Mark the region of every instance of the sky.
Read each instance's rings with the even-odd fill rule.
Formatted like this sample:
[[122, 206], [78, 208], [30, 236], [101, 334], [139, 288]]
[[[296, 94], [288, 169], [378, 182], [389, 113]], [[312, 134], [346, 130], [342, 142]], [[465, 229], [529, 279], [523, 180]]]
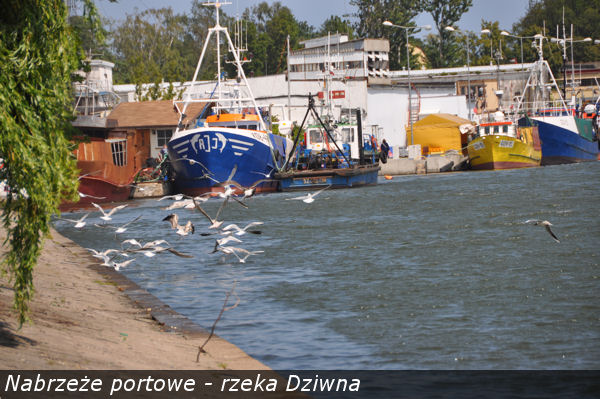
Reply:
[[[499, 21], [501, 29], [510, 30], [513, 24], [526, 13], [528, 0], [473, 0], [473, 5], [457, 24], [460, 30], [480, 31], [482, 19], [489, 21]], [[324, 21], [332, 15], [352, 14], [357, 10], [350, 4], [350, 0], [278, 0], [284, 5], [290, 8], [297, 20], [306, 21], [315, 28], [319, 28]], [[175, 13], [183, 14], [189, 12], [193, 0], [120, 0], [116, 3], [112, 3], [107, 0], [95, 0], [101, 14], [106, 17], [117, 20], [123, 20], [127, 14], [133, 14], [136, 9], [140, 11], [151, 8], [172, 7]], [[228, 0], [231, 4], [222, 6], [228, 15], [234, 16], [242, 13], [245, 9], [256, 5], [264, 0]], [[419, 25], [433, 25], [433, 21], [429, 15], [423, 13], [414, 21]], [[276, 0], [267, 0], [268, 3], [272, 3]]]

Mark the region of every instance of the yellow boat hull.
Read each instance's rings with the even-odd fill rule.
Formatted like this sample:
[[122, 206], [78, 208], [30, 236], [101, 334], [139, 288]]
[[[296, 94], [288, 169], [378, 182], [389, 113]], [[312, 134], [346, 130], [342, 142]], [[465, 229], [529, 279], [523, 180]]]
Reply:
[[520, 128], [521, 137], [517, 138], [501, 135], [490, 135], [479, 137], [471, 141], [468, 146], [468, 155], [472, 169], [480, 170], [507, 169], [533, 167], [539, 166], [541, 161], [541, 148], [536, 128]]

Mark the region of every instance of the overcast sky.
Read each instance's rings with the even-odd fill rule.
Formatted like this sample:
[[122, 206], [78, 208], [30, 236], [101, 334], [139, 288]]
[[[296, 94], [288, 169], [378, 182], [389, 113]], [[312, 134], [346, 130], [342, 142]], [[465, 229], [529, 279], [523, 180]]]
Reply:
[[[458, 27], [463, 30], [480, 31], [482, 18], [488, 21], [499, 21], [501, 29], [510, 30], [513, 24], [525, 14], [528, 2], [527, 0], [473, 0], [473, 5], [458, 23]], [[350, 4], [350, 0], [278, 0], [284, 5], [290, 8], [297, 19], [306, 22], [318, 29], [324, 21], [332, 15], [353, 14], [357, 10]], [[144, 9], [170, 7], [177, 13], [181, 14], [189, 12], [193, 0], [120, 0], [116, 3], [111, 3], [107, 0], [95, 0], [102, 15], [114, 19], [122, 19], [128, 14], [134, 13], [136, 8], [140, 11]], [[254, 6], [264, 0], [229, 0], [231, 4], [222, 6], [226, 13], [233, 16], [241, 13], [248, 7]], [[416, 23], [420, 25], [433, 24], [431, 17], [426, 13], [417, 18]], [[269, 4], [275, 0], [267, 0]]]

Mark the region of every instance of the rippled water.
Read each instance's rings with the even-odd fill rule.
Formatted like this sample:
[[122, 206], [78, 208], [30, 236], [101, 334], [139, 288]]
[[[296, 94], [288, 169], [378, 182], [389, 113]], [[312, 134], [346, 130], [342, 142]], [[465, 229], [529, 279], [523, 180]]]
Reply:
[[[529, 169], [396, 177], [372, 187], [324, 191], [313, 204], [284, 200], [300, 194], [281, 193], [258, 196], [249, 200], [249, 210], [230, 203], [222, 214], [227, 221], [241, 225], [251, 221], [264, 221], [263, 235], [243, 235], [240, 247], [266, 251], [241, 264], [235, 258], [210, 253], [215, 238], [196, 235], [179, 239], [161, 218], [171, 212], [159, 209], [166, 201], [134, 200], [114, 217], [114, 223], [125, 222], [140, 214], [145, 215], [116, 241], [113, 231], [90, 226], [98, 212], [93, 213], [84, 231], [78, 231], [64, 222], [56, 221], [56, 229], [83, 246], [101, 249], [117, 247], [119, 241], [129, 237], [147, 241], [164, 237], [178, 250], [194, 253], [195, 259], [184, 259], [165, 254], [151, 258], [140, 256], [122, 272], [170, 306], [206, 328], [210, 328], [221, 309], [225, 295], [236, 280], [240, 306], [225, 313], [215, 332], [274, 369], [598, 369], [600, 365], [599, 241], [600, 162]], [[543, 228], [522, 224], [527, 219], [549, 219], [561, 242], [556, 244]], [[198, 212], [176, 210], [182, 220], [193, 219], [198, 232], [207, 231], [207, 222]], [[213, 200], [204, 207], [213, 215], [221, 202]]]

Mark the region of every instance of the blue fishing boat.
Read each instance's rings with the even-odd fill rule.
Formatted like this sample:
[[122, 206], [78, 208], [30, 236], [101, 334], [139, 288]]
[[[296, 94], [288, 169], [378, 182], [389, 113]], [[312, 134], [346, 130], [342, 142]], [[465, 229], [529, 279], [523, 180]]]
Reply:
[[[269, 177], [282, 166], [291, 148], [292, 141], [269, 131], [247, 81], [240, 59], [240, 50], [234, 46], [226, 28], [219, 24], [219, 10], [222, 3], [217, 2], [204, 4], [216, 7], [216, 26], [210, 28], [188, 93], [183, 101], [174, 101], [174, 105], [180, 114], [180, 124], [168, 143], [168, 152], [172, 169], [171, 175], [176, 192], [193, 196], [212, 191], [224, 191], [224, 182], [233, 181], [243, 187], [254, 187], [256, 192], [276, 191], [279, 183]], [[209, 98], [193, 98], [194, 88], [207, 46], [213, 34], [217, 44], [217, 80]], [[223, 77], [221, 66], [220, 42], [223, 38], [234, 58], [237, 69], [237, 78], [228, 81]], [[205, 107], [192, 127], [182, 126], [187, 107], [192, 102], [204, 103]]]
[[[377, 184], [377, 178], [380, 167], [378, 161], [379, 157], [374, 138], [369, 135], [363, 135], [360, 109], [356, 113], [356, 123], [349, 121], [332, 124], [328, 122], [323, 122], [315, 110], [313, 97], [309, 95], [309, 104], [306, 115], [297, 133], [289, 160], [281, 171], [275, 173], [274, 177], [279, 181], [279, 191], [310, 190], [324, 187], [339, 188], [346, 188]], [[319, 124], [309, 125], [306, 129], [303, 142], [299, 144], [303, 125], [310, 112]]]
[[[569, 107], [564, 99], [547, 62], [543, 57], [542, 44], [545, 38], [541, 35], [536, 35], [536, 47], [540, 57], [535, 63], [529, 76], [516, 110], [517, 114], [522, 116], [519, 120], [519, 126], [537, 126], [541, 143], [542, 153], [541, 165], [548, 165], [598, 160], [598, 141], [592, 119], [578, 117], [574, 105], [574, 99]], [[550, 94], [553, 88], [558, 97], [555, 101], [550, 101]]]

